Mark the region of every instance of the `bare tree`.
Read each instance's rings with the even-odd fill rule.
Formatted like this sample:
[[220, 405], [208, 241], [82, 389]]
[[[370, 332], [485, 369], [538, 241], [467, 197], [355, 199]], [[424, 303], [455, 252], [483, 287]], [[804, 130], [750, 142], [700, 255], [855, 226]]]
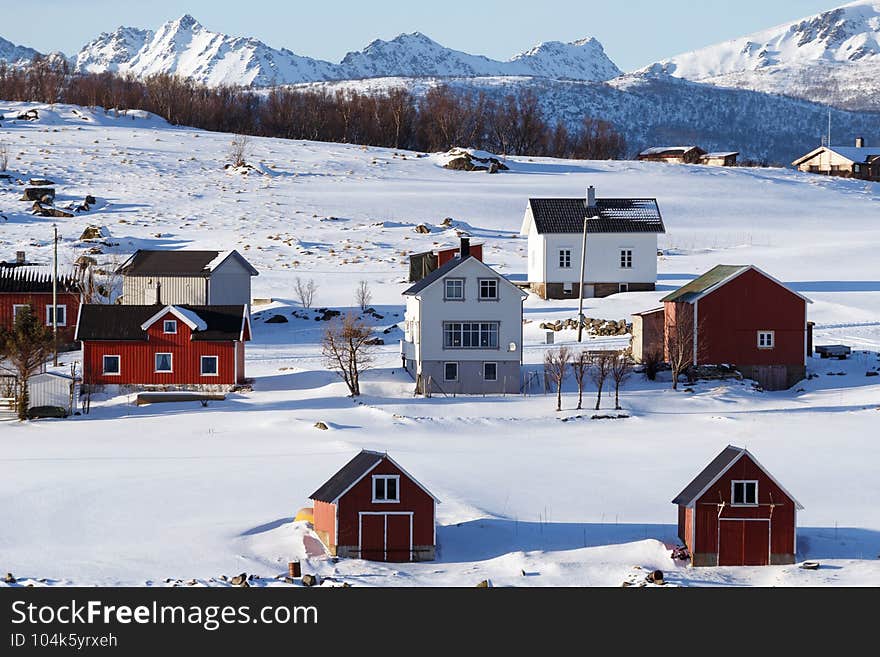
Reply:
[[608, 352], [591, 352], [591, 359], [592, 368], [590, 370], [590, 376], [597, 389], [597, 396], [595, 408], [597, 412], [600, 408], [602, 395], [605, 383], [612, 370], [612, 366], [615, 354]]
[[241, 167], [246, 165], [246, 159], [250, 149], [250, 140], [248, 136], [244, 135], [236, 135], [233, 139], [230, 146], [229, 157], [233, 167]]
[[312, 278], [305, 282], [303, 282], [298, 276], [295, 281], [294, 290], [297, 299], [303, 308], [308, 309], [312, 308], [315, 295], [317, 291], [317, 286]]
[[7, 144], [4, 142], [0, 142], [0, 172], [6, 172], [8, 168], [9, 156], [9, 152]]
[[549, 350], [545, 353], [544, 364], [545, 376], [555, 383], [556, 387], [557, 401], [557, 412], [562, 411], [562, 385], [566, 376], [568, 368], [572, 358], [571, 353], [568, 347], [563, 346], [555, 350]]
[[344, 318], [333, 320], [325, 330], [322, 343], [322, 351], [328, 367], [341, 375], [353, 397], [360, 396], [360, 375], [370, 368], [374, 361], [372, 334], [372, 329], [349, 312]]
[[642, 361], [644, 368], [645, 377], [651, 381], [655, 381], [658, 373], [663, 363], [663, 356], [661, 351], [653, 350], [644, 354]]
[[586, 377], [591, 365], [591, 358], [588, 351], [582, 350], [572, 358], [571, 366], [578, 389], [578, 397], [577, 410], [581, 410], [583, 403], [583, 396], [584, 384]]
[[615, 388], [615, 410], [621, 410], [619, 396], [621, 387], [631, 375], [633, 370], [633, 361], [630, 349], [626, 349], [616, 354], [612, 362], [611, 369], [611, 376], [614, 382]]
[[40, 322], [38, 317], [28, 305], [18, 310], [12, 328], [0, 328], [0, 362], [7, 361], [3, 368], [16, 375], [17, 381], [16, 409], [19, 420], [26, 420], [29, 407], [28, 383], [31, 376], [39, 372], [52, 355], [54, 344], [54, 338], [51, 329]]
[[694, 323], [693, 308], [690, 304], [682, 303], [676, 303], [672, 312], [667, 311], [665, 315], [664, 330], [665, 355], [672, 371], [672, 386], [674, 390], [678, 390], [678, 380], [681, 375], [688, 372], [694, 363], [698, 350], [695, 346], [694, 337]]
[[369, 307], [372, 301], [372, 294], [368, 282], [365, 280], [361, 280], [356, 290], [356, 301], [361, 310], [364, 311]]

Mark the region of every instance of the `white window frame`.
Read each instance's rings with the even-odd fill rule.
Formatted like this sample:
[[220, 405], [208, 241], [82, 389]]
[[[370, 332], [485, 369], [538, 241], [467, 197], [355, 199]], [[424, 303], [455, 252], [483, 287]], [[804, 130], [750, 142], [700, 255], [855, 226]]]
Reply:
[[[102, 372], [103, 376], [121, 376], [121, 355], [113, 354], [103, 354], [102, 357]], [[105, 358], [117, 358], [117, 372], [107, 372], [106, 367]]]
[[[164, 374], [173, 373], [173, 353], [169, 352], [158, 352], [154, 354], [154, 373]], [[166, 370], [160, 370], [157, 368], [158, 364], [158, 357], [164, 355], [169, 356], [170, 369]]]
[[[758, 349], [763, 350], [770, 350], [775, 349], [775, 331], [769, 330], [761, 330], [757, 332], [757, 345]], [[762, 344], [762, 337], [769, 336], [769, 344]]]
[[[215, 355], [201, 355], [200, 358], [200, 375], [203, 376], [214, 377], [219, 376], [219, 356]], [[215, 363], [215, 371], [212, 373], [205, 373], [203, 364], [205, 359], [213, 359]]]
[[[443, 350], [473, 350], [477, 349], [488, 350], [499, 350], [499, 341], [501, 333], [500, 322], [495, 321], [485, 322], [456, 321], [443, 323]], [[472, 339], [476, 331], [477, 344], [465, 345], [465, 335]], [[447, 335], [452, 335], [453, 339], [450, 344], [447, 344]], [[454, 344], [456, 334], [460, 342], [459, 346]], [[483, 347], [482, 342], [484, 335], [487, 339], [487, 344]], [[495, 345], [490, 344], [493, 334], [495, 339]]]
[[[459, 379], [459, 362], [444, 362], [443, 365], [444, 373], [444, 382], [457, 382]], [[447, 367], [451, 365], [455, 365], [455, 378], [447, 378]]]
[[[731, 483], [731, 506], [740, 508], [743, 507], [759, 507], [759, 484], [758, 480], [733, 480]], [[754, 503], [735, 503], [735, 488], [737, 484], [754, 484], [755, 490]], [[744, 500], [746, 491], [744, 487]]]
[[[380, 474], [372, 476], [372, 502], [378, 504], [400, 504], [400, 475], [390, 475]], [[396, 499], [387, 499], [387, 480], [391, 480], [395, 481], [395, 485]], [[384, 485], [385, 499], [381, 499], [376, 496], [376, 485], [378, 481], [382, 481], [386, 482]]]
[[13, 322], [14, 322], [20, 309], [25, 308], [30, 308], [32, 304], [13, 304]]
[[57, 326], [61, 327], [63, 326], [67, 326], [66, 322], [67, 314], [67, 308], [66, 304], [58, 304], [54, 306], [51, 304], [46, 304], [46, 326], [53, 326], [52, 318], [51, 316], [54, 307], [61, 311], [61, 316], [63, 320], [58, 322]]
[[567, 270], [572, 268], [572, 259], [573, 249], [569, 248], [559, 248], [558, 251], [558, 263], [559, 269]]
[[620, 249], [620, 258], [619, 260], [620, 268], [625, 270], [629, 270], [633, 269], [634, 255], [634, 248], [625, 247]]
[[[171, 320], [167, 319], [163, 321], [163, 334], [177, 334], [178, 330], [178, 324], [177, 320]], [[169, 325], [173, 325], [173, 330], [169, 331]]]
[[[483, 278], [478, 280], [478, 301], [500, 301], [500, 289], [499, 280], [496, 278]], [[489, 283], [494, 284], [494, 296], [483, 296], [483, 283]], [[487, 286], [487, 290], [491, 288], [491, 286]]]
[[[465, 279], [461, 278], [444, 278], [444, 301], [465, 301]], [[449, 283], [456, 283], [460, 284], [460, 289], [461, 295], [458, 297], [449, 296]]]
[[[484, 381], [494, 382], [498, 382], [498, 363], [493, 361], [483, 362], [483, 377]], [[495, 365], [495, 377], [490, 379], [486, 377], [486, 365]]]

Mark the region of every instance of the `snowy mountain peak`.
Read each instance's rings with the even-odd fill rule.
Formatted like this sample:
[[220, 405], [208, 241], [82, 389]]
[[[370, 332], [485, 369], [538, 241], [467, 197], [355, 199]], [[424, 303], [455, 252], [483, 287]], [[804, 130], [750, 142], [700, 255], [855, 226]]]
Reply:
[[0, 38], [0, 62], [5, 62], [9, 64], [21, 64], [29, 62], [36, 56], [39, 55], [38, 51], [27, 47], [17, 45], [1, 37]]
[[592, 36], [569, 43], [557, 41], [542, 42], [531, 49], [511, 59], [511, 63], [517, 63], [526, 66], [532, 75], [564, 79], [563, 78], [593, 81], [605, 81], [621, 75], [621, 71], [608, 57], [601, 43]]
[[115, 72], [124, 70], [129, 61], [154, 37], [153, 31], [129, 27], [120, 27], [111, 33], [103, 33], [82, 48], [75, 58], [74, 70], [79, 73], [89, 72], [96, 73], [111, 71]]

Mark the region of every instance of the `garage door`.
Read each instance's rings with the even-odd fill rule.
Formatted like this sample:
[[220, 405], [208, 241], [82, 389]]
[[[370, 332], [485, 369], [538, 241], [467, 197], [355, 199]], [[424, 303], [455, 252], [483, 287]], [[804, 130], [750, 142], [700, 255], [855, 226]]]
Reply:
[[723, 566], [757, 566], [769, 564], [770, 534], [770, 522], [766, 520], [749, 520], [721, 519], [719, 527], [719, 546], [718, 565]]
[[396, 513], [360, 513], [360, 548], [362, 558], [375, 561], [402, 562], [410, 561], [412, 553], [412, 513], [406, 512]]

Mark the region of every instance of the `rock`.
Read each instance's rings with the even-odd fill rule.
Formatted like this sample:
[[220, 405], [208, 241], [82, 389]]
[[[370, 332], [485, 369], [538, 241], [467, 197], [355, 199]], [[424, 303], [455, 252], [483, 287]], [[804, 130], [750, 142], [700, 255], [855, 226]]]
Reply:
[[198, 583], [196, 579], [191, 579], [187, 582], [187, 586], [194, 586]]
[[273, 324], [288, 323], [288, 319], [282, 315], [276, 314], [266, 320], [266, 323]]
[[81, 241], [100, 239], [110, 237], [109, 230], [105, 227], [89, 225], [84, 230], [80, 238]]
[[303, 586], [310, 587], [317, 586], [319, 583], [319, 579], [317, 575], [305, 574], [307, 575], [303, 575], [301, 579]]
[[25, 187], [21, 200], [22, 201], [40, 201], [50, 203], [54, 201], [55, 195], [55, 189], [51, 187]]
[[385, 343], [384, 339], [380, 338], [376, 337], [378, 338], [373, 338], [366, 341], [365, 342], [366, 345], [378, 346], [379, 345], [385, 345]]
[[36, 187], [50, 187], [55, 185], [55, 182], [47, 179], [36, 178], [32, 178], [28, 181], [30, 185]]
[[239, 576], [235, 576], [231, 579], [230, 583], [235, 586], [241, 586], [247, 584], [247, 574], [242, 572]]
[[426, 224], [422, 223], [417, 225], [414, 229], [416, 233], [423, 234], [430, 234], [431, 230], [430, 229]]
[[51, 200], [42, 202], [36, 200], [31, 209], [33, 214], [45, 217], [66, 218], [70, 218], [74, 216], [73, 213], [58, 209], [44, 203], [51, 203]]
[[452, 226], [454, 221], [451, 217], [447, 217], [440, 223], [441, 227], [448, 228]]
[[284, 582], [291, 585], [296, 584], [296, 580], [292, 577], [286, 575], [283, 579]]
[[648, 574], [646, 578], [646, 582], [652, 583], [656, 585], [664, 585], [664, 576], [663, 571], [659, 570], [655, 570]]
[[84, 200], [86, 204], [90, 205], [94, 205], [98, 202], [97, 201], [95, 197], [91, 195], [86, 195], [85, 199]]
[[3, 581], [7, 584], [15, 584], [17, 581], [15, 577], [14, 577], [12, 573], [7, 573]]
[[866, 373], [866, 377], [876, 377], [880, 376], [880, 372], [874, 371], [869, 371], [867, 372]]
[[491, 588], [491, 582], [487, 579], [483, 580], [476, 585], [476, 588]]
[[319, 421], [315, 423], [314, 427], [320, 430], [321, 430], [325, 431], [329, 429], [328, 425], [322, 421]]

